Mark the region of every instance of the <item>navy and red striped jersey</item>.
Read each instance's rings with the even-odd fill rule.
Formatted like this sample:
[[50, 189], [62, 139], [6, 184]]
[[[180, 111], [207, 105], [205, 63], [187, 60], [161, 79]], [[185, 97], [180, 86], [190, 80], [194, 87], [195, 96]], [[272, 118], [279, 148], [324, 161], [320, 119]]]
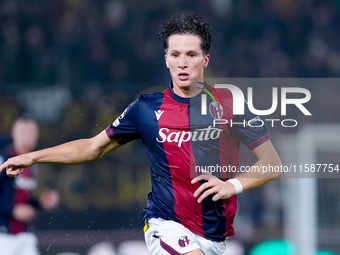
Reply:
[[[234, 234], [233, 221], [237, 207], [236, 196], [214, 202], [209, 196], [199, 204], [193, 194], [202, 182], [191, 184], [191, 180], [198, 175], [197, 168], [209, 166], [233, 166], [237, 168], [240, 140], [252, 150], [270, 138], [268, 130], [264, 127], [251, 128], [240, 124], [244, 121], [256, 121], [256, 117], [247, 110], [244, 115], [233, 116], [232, 93], [225, 89], [217, 90], [222, 99], [222, 108], [219, 104], [209, 108], [209, 114], [201, 115], [201, 95], [204, 91], [192, 98], [182, 98], [174, 93], [171, 84], [163, 93], [143, 94], [126, 109], [106, 130], [107, 136], [121, 145], [135, 139], [141, 139], [143, 143], [150, 166], [152, 189], [148, 196], [148, 201], [145, 211], [145, 218], [162, 218], [166, 220], [173, 220], [180, 223], [194, 233], [213, 241], [221, 241]], [[218, 176], [225, 180], [234, 176], [232, 172], [222, 173]], [[213, 119], [228, 120], [228, 124], [215, 124]], [[231, 120], [238, 124], [230, 125]], [[207, 105], [212, 105], [209, 99]]]

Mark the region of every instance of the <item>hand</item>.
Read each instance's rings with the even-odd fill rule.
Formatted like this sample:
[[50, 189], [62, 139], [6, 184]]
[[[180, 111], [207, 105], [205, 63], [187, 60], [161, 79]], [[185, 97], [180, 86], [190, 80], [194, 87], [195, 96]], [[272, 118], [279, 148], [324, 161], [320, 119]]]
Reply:
[[[216, 201], [220, 199], [226, 199], [230, 197], [235, 194], [236, 190], [234, 186], [229, 182], [224, 182], [219, 179], [211, 174], [206, 174], [206, 173], [201, 175], [194, 178], [191, 182], [193, 184], [197, 182], [202, 180], [206, 180], [208, 182], [203, 183], [194, 193], [194, 197], [198, 197], [200, 195], [198, 199], [198, 203], [200, 203], [207, 197], [212, 194], [215, 194], [212, 198], [213, 201]], [[202, 196], [200, 194], [203, 192]]]
[[15, 177], [19, 175], [23, 172], [23, 168], [30, 167], [33, 163], [31, 157], [28, 155], [30, 154], [23, 154], [9, 159], [0, 166], [0, 174], [6, 167], [7, 171], [6, 172], [8, 176], [13, 177]]
[[57, 206], [58, 208], [60, 198], [59, 197], [59, 193], [55, 190], [46, 190], [40, 195], [39, 200], [42, 208], [46, 210], [51, 210], [56, 208]]
[[36, 214], [36, 210], [31, 205], [22, 203], [23, 204], [16, 204], [13, 209], [12, 216], [12, 217], [21, 222], [26, 223], [27, 223], [33, 220]]

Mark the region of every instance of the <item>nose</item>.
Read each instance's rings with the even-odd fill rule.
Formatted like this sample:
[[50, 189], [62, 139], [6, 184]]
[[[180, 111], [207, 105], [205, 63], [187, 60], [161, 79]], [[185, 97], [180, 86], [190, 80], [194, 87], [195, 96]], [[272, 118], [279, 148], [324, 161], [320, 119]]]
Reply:
[[186, 56], [181, 56], [179, 59], [178, 66], [179, 68], [184, 69], [188, 67], [188, 64]]

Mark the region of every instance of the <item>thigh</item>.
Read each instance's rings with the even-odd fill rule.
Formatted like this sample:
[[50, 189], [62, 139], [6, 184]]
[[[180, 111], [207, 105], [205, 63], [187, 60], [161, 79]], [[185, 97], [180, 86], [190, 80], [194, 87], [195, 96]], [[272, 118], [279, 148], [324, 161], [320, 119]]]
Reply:
[[218, 241], [212, 241], [204, 238], [200, 236], [197, 236], [197, 241], [199, 244], [201, 248], [204, 255], [223, 255], [226, 249], [226, 241], [222, 241], [216, 242]]
[[194, 250], [184, 254], [182, 255], [204, 255], [200, 249], [195, 249], [197, 250]]
[[192, 255], [199, 255], [203, 254], [195, 236], [193, 233], [179, 223], [172, 221], [168, 221], [160, 219], [150, 219], [148, 222], [148, 227], [145, 232], [145, 236], [146, 244], [149, 250], [152, 255], [170, 255], [168, 254], [177, 255], [185, 254]]

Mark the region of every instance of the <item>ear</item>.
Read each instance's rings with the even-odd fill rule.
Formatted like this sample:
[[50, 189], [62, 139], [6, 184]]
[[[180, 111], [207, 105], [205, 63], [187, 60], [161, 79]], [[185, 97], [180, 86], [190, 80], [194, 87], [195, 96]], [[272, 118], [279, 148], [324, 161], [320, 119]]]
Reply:
[[208, 66], [210, 58], [210, 55], [208, 54], [207, 53], [204, 57], [204, 66], [202, 67], [206, 68]]
[[169, 68], [168, 59], [167, 60], [167, 55], [165, 55], [165, 60], [167, 68]]

